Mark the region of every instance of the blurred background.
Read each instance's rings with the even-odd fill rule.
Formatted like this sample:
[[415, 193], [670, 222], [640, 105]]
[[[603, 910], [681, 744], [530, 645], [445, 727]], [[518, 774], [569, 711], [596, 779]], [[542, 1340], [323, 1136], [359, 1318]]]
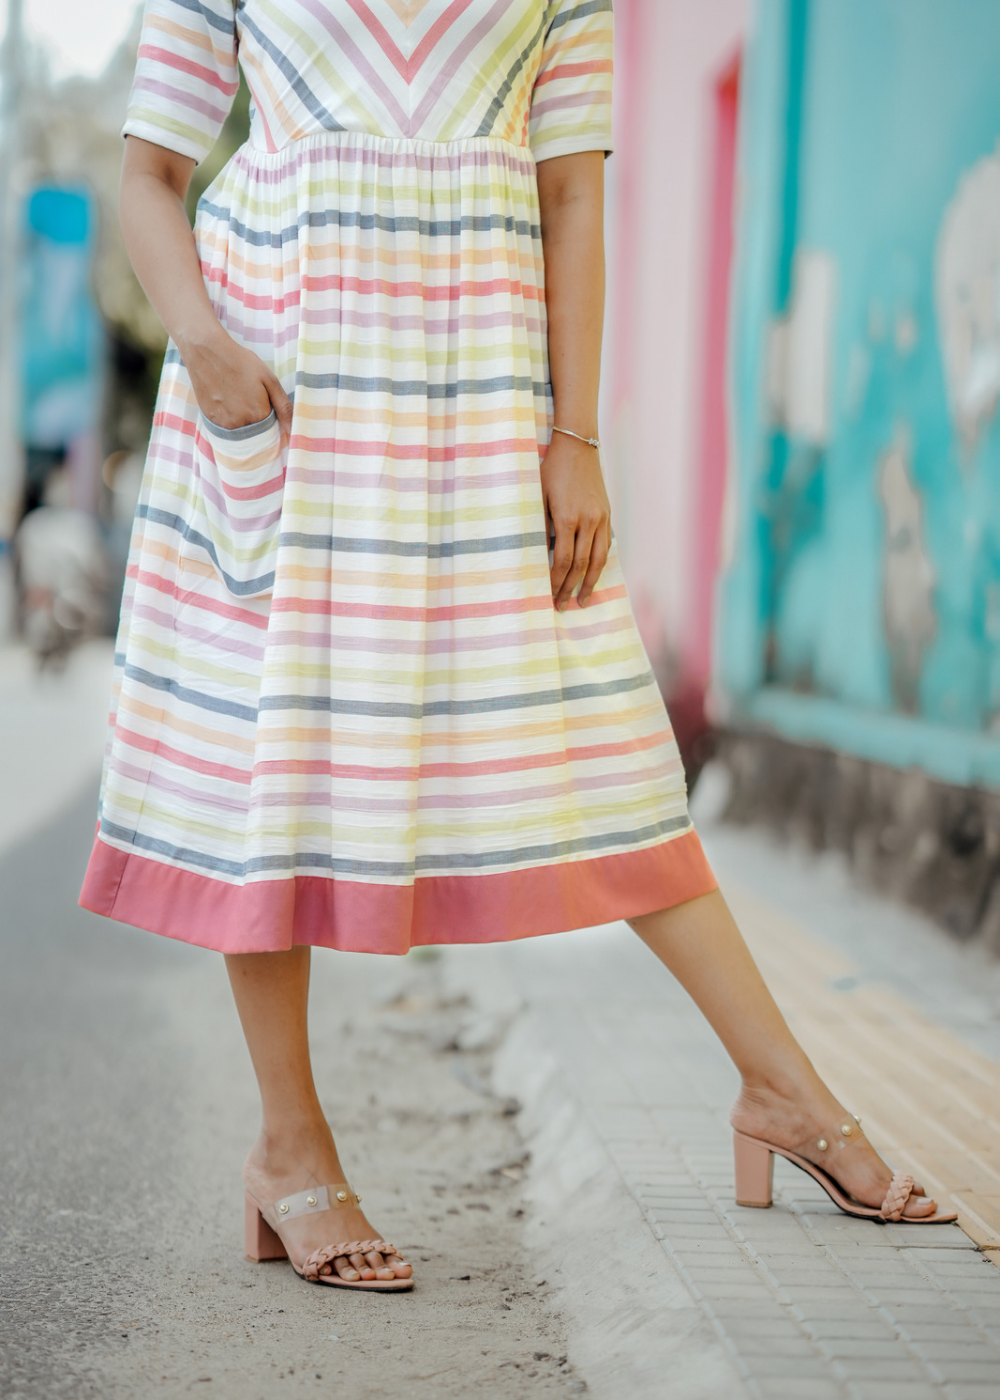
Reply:
[[[642, 635], [670, 708], [704, 816], [765, 825], [792, 842], [839, 853], [860, 879], [924, 909], [955, 934], [1000, 952], [1000, 165], [1000, 6], [986, 0], [616, 0], [616, 153], [608, 165], [609, 296], [601, 418], [617, 535]], [[115, 214], [123, 119], [139, 32], [134, 0], [8, 0], [0, 8], [0, 700], [2, 786], [52, 815], [30, 752], [44, 739], [61, 769], [92, 781], [128, 540], [165, 338], [126, 261]], [[244, 138], [248, 108], [243, 90], [213, 158], [197, 171], [190, 205]]]

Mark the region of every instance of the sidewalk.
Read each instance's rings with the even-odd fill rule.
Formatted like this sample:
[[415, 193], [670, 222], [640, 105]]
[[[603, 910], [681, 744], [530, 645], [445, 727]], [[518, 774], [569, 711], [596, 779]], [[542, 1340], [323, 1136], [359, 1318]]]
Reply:
[[847, 1218], [802, 1174], [783, 1162], [775, 1168], [776, 1207], [762, 1212], [734, 1206], [727, 1110], [736, 1090], [735, 1072], [694, 1007], [624, 925], [503, 947], [449, 952], [455, 985], [486, 986], [493, 1015], [516, 1017], [497, 1062], [497, 1087], [525, 1103], [522, 1123], [532, 1150], [530, 1243], [540, 1252], [569, 1326], [569, 1356], [595, 1395], [704, 1400], [745, 1396], [760, 1400], [995, 1400], [1000, 1393], [1000, 1267], [1000, 1175], [1000, 967], [961, 949], [915, 916], [856, 891], [832, 868], [795, 859], [756, 835], [711, 828], [705, 840], [722, 882], [778, 1000], [820, 1069], [890, 1160], [913, 1171], [941, 1201], [952, 1199], [964, 1226], [881, 1226]]
[[[0, 1302], [10, 1307], [15, 1353], [51, 1357], [45, 1380], [9, 1392], [37, 1397], [198, 1394], [268, 1400], [276, 1393], [324, 1394], [347, 1383], [357, 1397], [405, 1393], [423, 1400], [589, 1395], [602, 1400], [998, 1400], [1000, 1386], [1000, 1142], [1000, 968], [904, 910], [857, 891], [835, 864], [781, 852], [765, 836], [714, 826], [703, 786], [698, 819], [715, 867], [768, 979], [809, 1053], [885, 1154], [959, 1209], [963, 1227], [879, 1226], [846, 1218], [798, 1171], [779, 1163], [772, 1211], [735, 1207], [727, 1111], [737, 1085], [732, 1066], [693, 1006], [625, 926], [401, 959], [317, 956], [312, 1021], [318, 1074], [354, 1169], [406, 1248], [419, 1251], [421, 1285], [399, 1310], [306, 1289], [282, 1266], [245, 1265], [238, 1250], [238, 1172], [254, 1110], [252, 1086], [219, 961], [204, 952], [107, 924], [73, 908], [102, 748], [110, 650], [100, 644], [72, 658], [67, 677], [35, 677], [23, 653], [0, 670], [0, 852], [15, 899], [5, 905], [0, 1020], [16, 1070], [0, 1087], [11, 1127], [0, 1146], [9, 1266]], [[515, 1123], [530, 1154], [524, 1178]], [[62, 1265], [53, 1284], [50, 1250]]]

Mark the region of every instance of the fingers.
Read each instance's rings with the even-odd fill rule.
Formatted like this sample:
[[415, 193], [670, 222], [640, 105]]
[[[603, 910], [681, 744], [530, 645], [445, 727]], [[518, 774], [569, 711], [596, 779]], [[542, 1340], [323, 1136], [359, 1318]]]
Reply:
[[572, 566], [575, 553], [575, 524], [553, 521], [555, 536], [553, 548], [553, 560], [550, 570], [551, 585], [554, 600], [558, 598], [565, 580]]
[[285, 392], [278, 378], [269, 371], [265, 375], [264, 384], [282, 430], [287, 436], [291, 433], [293, 413], [293, 405], [291, 399]]
[[610, 549], [610, 527], [604, 522], [595, 532], [591, 549], [589, 563], [578, 597], [579, 606], [585, 607], [598, 582], [607, 560]]
[[580, 585], [587, 571], [596, 526], [596, 522], [584, 520], [578, 524], [575, 536], [575, 548], [570, 565], [565, 574], [555, 599], [555, 605], [558, 611], [564, 611], [568, 605], [576, 588]]
[[555, 606], [561, 613], [568, 606], [575, 591], [579, 587], [578, 601], [581, 607], [586, 605], [596, 586], [607, 560], [610, 547], [610, 529], [606, 521], [596, 514], [583, 518], [575, 528], [557, 525], [552, 580]]

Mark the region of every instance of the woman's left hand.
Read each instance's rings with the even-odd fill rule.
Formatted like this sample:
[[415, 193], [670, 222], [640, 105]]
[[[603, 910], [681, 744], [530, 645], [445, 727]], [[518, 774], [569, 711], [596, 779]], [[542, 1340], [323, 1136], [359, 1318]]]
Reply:
[[541, 466], [542, 489], [546, 510], [555, 532], [554, 557], [550, 572], [553, 597], [556, 609], [563, 612], [579, 584], [579, 606], [586, 606], [607, 560], [611, 542], [610, 506], [600, 466], [597, 449], [557, 432], [552, 437]]

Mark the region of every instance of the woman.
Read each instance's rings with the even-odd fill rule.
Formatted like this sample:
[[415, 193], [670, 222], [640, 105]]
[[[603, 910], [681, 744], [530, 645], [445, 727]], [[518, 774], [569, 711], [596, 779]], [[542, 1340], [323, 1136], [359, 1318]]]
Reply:
[[[352, 1287], [410, 1288], [413, 1270], [369, 1223], [345, 1178], [313, 1084], [305, 1024], [310, 945], [401, 954], [416, 944], [514, 939], [625, 918], [689, 991], [724, 1042], [744, 1080], [736, 1108], [739, 1200], [769, 1205], [772, 1150], [788, 1153], [857, 1214], [945, 1219], [907, 1178], [893, 1177], [815, 1073], [772, 1001], [727, 910], [687, 815], [682, 765], [624, 594], [597, 450], [597, 394], [603, 307], [602, 172], [610, 148], [611, 0], [592, 0], [149, 0], [127, 125], [120, 217], [133, 265], [170, 335], [130, 558], [100, 825], [81, 901], [96, 912], [224, 952], [263, 1102], [263, 1127], [245, 1165], [250, 1255], [282, 1257], [311, 1280]], [[251, 137], [201, 199], [193, 238], [182, 205], [194, 164], [211, 149], [237, 89], [237, 58], [252, 89]]]

